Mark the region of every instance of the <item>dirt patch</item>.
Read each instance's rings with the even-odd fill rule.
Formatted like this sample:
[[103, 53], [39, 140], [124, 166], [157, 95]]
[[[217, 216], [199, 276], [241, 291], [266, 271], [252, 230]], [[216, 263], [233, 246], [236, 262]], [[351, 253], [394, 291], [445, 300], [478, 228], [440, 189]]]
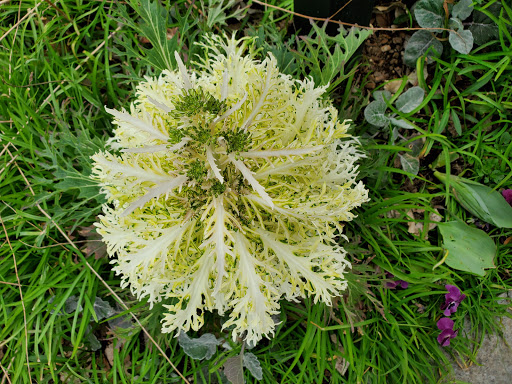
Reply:
[[[403, 63], [403, 53], [405, 44], [412, 32], [411, 31], [375, 31], [366, 41], [363, 48], [363, 58], [368, 64], [364, 70], [369, 74], [366, 88], [371, 90], [382, 83], [387, 81], [409, 75], [412, 70]], [[403, 26], [402, 21], [407, 17], [408, 9], [406, 4], [402, 2], [395, 2], [389, 3], [377, 1], [371, 20], [370, 25], [379, 28], [398, 28]]]

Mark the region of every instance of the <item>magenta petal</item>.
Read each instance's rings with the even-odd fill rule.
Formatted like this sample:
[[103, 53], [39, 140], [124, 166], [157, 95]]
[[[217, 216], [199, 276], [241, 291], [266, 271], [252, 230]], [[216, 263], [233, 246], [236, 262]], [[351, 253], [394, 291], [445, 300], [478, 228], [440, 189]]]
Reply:
[[446, 285], [445, 287], [448, 291], [449, 293], [445, 295], [446, 299], [449, 300], [459, 300], [461, 296], [461, 292], [458, 287], [451, 285]]
[[437, 327], [441, 330], [453, 330], [453, 326], [454, 324], [453, 320], [450, 319], [446, 317], [442, 318], [437, 322]]
[[450, 345], [450, 341], [453, 336], [454, 338], [452, 331], [450, 330], [444, 330], [438, 335], [437, 340], [440, 345], [444, 347]]
[[511, 205], [512, 205], [512, 189], [507, 189], [502, 191], [502, 194], [506, 201]]
[[460, 293], [460, 291], [457, 286], [451, 285], [445, 285], [445, 289], [446, 288], [448, 292], [453, 293]]
[[404, 289], [408, 288], [408, 282], [401, 280], [398, 281], [398, 282], [400, 285], [402, 289]]

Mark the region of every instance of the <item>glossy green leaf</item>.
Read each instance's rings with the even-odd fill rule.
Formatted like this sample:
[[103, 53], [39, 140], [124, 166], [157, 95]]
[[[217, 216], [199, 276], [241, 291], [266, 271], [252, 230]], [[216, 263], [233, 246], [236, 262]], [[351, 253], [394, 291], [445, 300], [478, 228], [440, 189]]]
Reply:
[[491, 268], [495, 268], [494, 262], [494, 258], [496, 254], [496, 247], [493, 241], [488, 234], [481, 230], [471, 227], [464, 223], [459, 221], [452, 221], [454, 222], [440, 223], [438, 226], [443, 237], [443, 247], [448, 253], [446, 259], [446, 264], [454, 269], [470, 272], [483, 276], [485, 275], [485, 269]]
[[[450, 183], [454, 196], [461, 205], [471, 213], [482, 220], [501, 228], [512, 228], [512, 207], [506, 201], [501, 194], [484, 185], [462, 178], [455, 176], [450, 176]], [[442, 181], [446, 181], [446, 175], [435, 171], [434, 175]]]

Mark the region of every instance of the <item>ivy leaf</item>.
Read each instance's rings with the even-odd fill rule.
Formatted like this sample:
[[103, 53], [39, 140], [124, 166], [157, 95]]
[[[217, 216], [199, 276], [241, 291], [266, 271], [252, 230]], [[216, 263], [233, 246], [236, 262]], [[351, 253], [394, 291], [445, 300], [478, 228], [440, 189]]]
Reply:
[[386, 100], [390, 100], [392, 96], [390, 92], [388, 90], [385, 90], [381, 91], [375, 91], [373, 94], [374, 99], [377, 100], [381, 100], [385, 102]]
[[89, 344], [91, 350], [93, 351], [97, 351], [101, 349], [102, 345], [94, 334], [89, 324], [86, 329], [86, 334], [85, 339]]
[[111, 317], [117, 313], [115, 309], [106, 301], [105, 301], [98, 297], [96, 297], [93, 306], [94, 311], [96, 315], [98, 321]]
[[217, 345], [221, 344], [222, 342], [217, 340], [213, 334], [208, 333], [204, 334], [199, 338], [191, 338], [184, 332], [180, 332], [178, 338], [178, 342], [188, 356], [196, 360], [209, 359], [214, 355], [217, 349]]
[[398, 155], [402, 166], [402, 168], [404, 171], [409, 173], [415, 176], [418, 174], [419, 170], [419, 159], [416, 157], [410, 156], [412, 155], [405, 153], [407, 154], [402, 155], [400, 154]]
[[415, 4], [414, 14], [419, 25], [423, 28], [441, 28], [444, 26], [444, 22], [445, 12], [443, 8], [444, 0], [420, 0]]
[[[473, 21], [469, 24], [468, 28], [472, 33], [474, 38], [474, 42], [477, 46], [485, 43], [499, 36], [499, 29], [496, 23], [486, 14], [480, 11], [475, 11], [473, 14]], [[496, 16], [499, 16], [501, 4], [497, 3], [494, 3], [485, 10]]]
[[413, 34], [405, 47], [404, 56], [404, 61], [407, 66], [415, 67], [417, 59], [427, 53], [427, 59], [430, 60], [434, 57], [440, 57], [443, 51], [443, 46], [441, 42], [437, 40], [434, 34], [424, 30], [420, 30]]
[[254, 354], [249, 352], [250, 353], [245, 353], [243, 356], [243, 365], [251, 372], [252, 376], [256, 378], [258, 380], [262, 380], [263, 376], [261, 365], [258, 359]]
[[483, 231], [469, 226], [463, 222], [457, 221], [442, 223], [438, 224], [443, 240], [443, 246], [448, 253], [446, 260], [446, 264], [452, 268], [474, 273], [484, 277], [486, 268], [496, 268], [493, 261], [496, 254], [496, 246], [490, 236]]
[[458, 30], [463, 30], [463, 25], [461, 20], [457, 18], [451, 17], [449, 23], [449, 28], [450, 28], [457, 31]]
[[78, 299], [75, 295], [71, 295], [65, 302], [65, 312], [69, 314], [74, 312], [78, 310], [79, 312], [83, 310], [83, 308], [81, 304], [79, 304]]
[[394, 117], [390, 117], [389, 119], [391, 123], [392, 124], [397, 127], [407, 129], [414, 129], [415, 127], [410, 123], [406, 120], [402, 119], [398, 119]]
[[421, 87], [415, 86], [405, 92], [396, 100], [395, 104], [398, 111], [405, 113], [410, 113], [415, 109], [422, 103], [424, 98], [425, 92]]
[[461, 0], [456, 4], [455, 4], [452, 10], [452, 16], [457, 18], [461, 20], [464, 20], [470, 16], [473, 10], [473, 1], [471, 0]]
[[459, 30], [455, 32], [450, 31], [449, 36], [449, 41], [452, 47], [458, 52], [464, 54], [468, 54], [472, 50], [473, 46], [473, 34], [468, 30]]
[[365, 108], [364, 113], [365, 118], [369, 123], [378, 127], [382, 127], [386, 126], [389, 122], [389, 117], [385, 113], [387, 106], [385, 102], [381, 99], [373, 101]]
[[237, 355], [231, 357], [227, 359], [223, 366], [224, 368], [224, 373], [228, 380], [233, 384], [245, 384], [245, 381], [243, 371], [243, 355]]

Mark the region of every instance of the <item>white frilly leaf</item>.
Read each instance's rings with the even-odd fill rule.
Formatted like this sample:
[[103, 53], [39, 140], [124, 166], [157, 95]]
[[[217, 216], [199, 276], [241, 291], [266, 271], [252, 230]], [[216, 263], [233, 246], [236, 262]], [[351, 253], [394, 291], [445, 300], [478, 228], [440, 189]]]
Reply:
[[138, 118], [134, 117], [128, 113], [124, 112], [120, 112], [116, 110], [105, 107], [105, 110], [112, 115], [117, 119], [131, 124], [141, 130], [151, 135], [153, 138], [166, 141], [170, 138], [160, 131], [153, 127], [153, 125]]

